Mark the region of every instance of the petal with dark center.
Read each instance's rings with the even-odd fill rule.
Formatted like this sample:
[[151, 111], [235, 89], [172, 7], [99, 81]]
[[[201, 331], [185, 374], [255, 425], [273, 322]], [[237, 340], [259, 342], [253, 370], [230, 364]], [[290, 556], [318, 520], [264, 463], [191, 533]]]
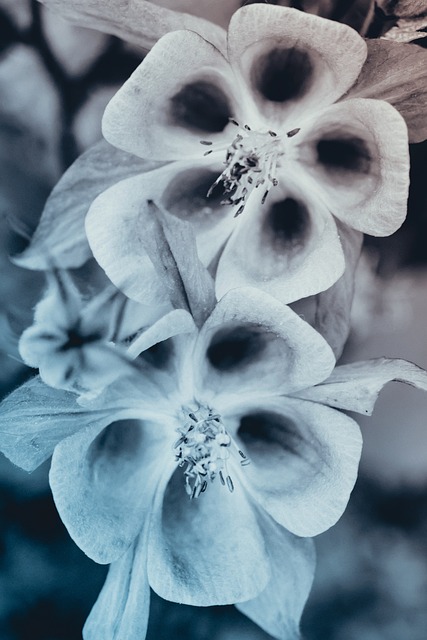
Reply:
[[348, 98], [373, 98], [386, 101], [393, 105], [405, 119], [408, 129], [410, 143], [416, 143], [421, 142], [427, 138], [427, 119], [425, 115], [425, 106], [427, 99], [427, 52], [424, 48], [410, 44], [397, 43], [386, 41], [382, 39], [368, 39], [367, 43], [368, 49], [368, 57], [357, 82], [348, 93]]
[[140, 157], [161, 160], [173, 160], [189, 158], [202, 158], [206, 149], [199, 140], [227, 141], [222, 134], [229, 124], [229, 117], [235, 117], [234, 80], [229, 64], [216, 48], [194, 32], [178, 31], [167, 35], [156, 44], [133, 74], [108, 104], [103, 119], [103, 134], [110, 143]]
[[195, 377], [200, 394], [209, 396], [217, 410], [221, 412], [240, 405], [246, 406], [267, 395], [276, 395], [311, 386], [315, 381], [325, 379], [333, 369], [335, 359], [329, 347], [320, 335], [286, 306], [267, 294], [255, 288], [242, 288], [231, 291], [222, 298], [202, 329], [194, 353], [194, 363]]
[[[344, 272], [344, 256], [336, 226], [332, 216], [310, 185], [305, 191], [289, 182], [272, 188], [263, 205], [259, 198], [251, 196], [234, 232], [224, 249], [219, 261], [216, 276], [216, 291], [219, 298], [228, 290], [244, 286], [254, 286], [262, 289], [286, 304], [324, 290], [334, 284]], [[254, 259], [248, 259], [249, 254]]]
[[263, 508], [280, 524], [296, 535], [310, 537], [319, 534], [333, 525], [343, 513], [356, 479], [362, 444], [360, 430], [355, 421], [338, 411], [321, 405], [292, 398], [283, 398], [273, 400], [248, 413], [241, 418], [237, 436], [242, 449], [252, 462], [244, 468], [244, 475], [252, 494]]
[[158, 492], [150, 533], [148, 551], [148, 574], [151, 587], [163, 598], [171, 601], [200, 606], [228, 604], [250, 599], [259, 594], [267, 584], [270, 574], [267, 552], [255, 513], [239, 482], [235, 481], [232, 493], [216, 479], [198, 499], [190, 500], [184, 488], [185, 483], [183, 469], [177, 469], [167, 486]]
[[[176, 216], [192, 223], [201, 261], [207, 265], [217, 255], [233, 228], [234, 222], [230, 208], [220, 205], [221, 196], [213, 195], [213, 200], [203, 197], [203, 192], [214, 182], [220, 171], [216, 173], [210, 168], [194, 169], [194, 165], [171, 164], [147, 175], [138, 176], [121, 182], [107, 190], [93, 202], [86, 219], [86, 232], [94, 256], [112, 282], [128, 296], [146, 305], [168, 304], [169, 296], [147, 253], [146, 243], [153, 245], [151, 226], [155, 214], [149, 200], [163, 204]], [[188, 183], [188, 193], [184, 188]]]
[[4, 399], [1, 406], [0, 435], [0, 450], [15, 464], [28, 471], [32, 471], [50, 457], [55, 447], [58, 443], [91, 423], [98, 423], [102, 429], [106, 422], [111, 421], [111, 411], [98, 408], [93, 410], [82, 407], [77, 403], [77, 396], [73, 393], [52, 388], [48, 386], [37, 376], [21, 386]]
[[145, 638], [149, 615], [150, 593], [146, 568], [146, 531], [149, 527], [145, 526], [138, 539], [119, 560], [117, 560], [110, 566], [107, 578], [102, 590], [84, 626], [83, 635], [83, 640], [128, 640], [132, 638]]
[[317, 181], [320, 188], [319, 192], [326, 205], [335, 216], [353, 228], [371, 235], [386, 236], [396, 231], [405, 219], [409, 184], [409, 154], [406, 124], [403, 119], [395, 109], [385, 102], [374, 100], [347, 100], [326, 109], [310, 130], [305, 132], [301, 145], [301, 158]]
[[136, 538], [151, 510], [155, 492], [163, 469], [163, 456], [167, 454], [164, 443], [165, 436], [161, 424], [118, 418], [103, 429], [98, 425], [90, 426], [59, 444], [54, 452], [50, 474], [50, 482], [54, 499], [62, 520], [76, 544], [90, 557], [100, 563], [110, 563], [123, 555]]
[[84, 153], [68, 170], [54, 188], [46, 203], [40, 222], [27, 249], [14, 259], [15, 263], [28, 269], [51, 269], [53, 264], [57, 264], [64, 268], [72, 268], [80, 266], [91, 257], [84, 229], [84, 218], [93, 200], [111, 185], [127, 177], [155, 168], [159, 164], [148, 160], [144, 161], [113, 147], [103, 140]]
[[267, 587], [255, 599], [237, 604], [237, 608], [266, 632], [279, 640], [296, 640], [300, 637], [299, 626], [301, 615], [312, 585], [315, 567], [315, 552], [313, 540], [299, 538], [291, 534], [267, 516], [259, 520], [268, 549], [272, 575]]
[[342, 409], [357, 412], [363, 414], [371, 415], [380, 392], [387, 383], [394, 381], [405, 383], [422, 390], [427, 391], [427, 372], [413, 363], [400, 359], [381, 358], [348, 364], [336, 367], [331, 376], [321, 384], [297, 394], [300, 397], [304, 398]]
[[353, 30], [347, 26], [292, 9], [256, 4], [241, 9], [233, 15], [229, 26], [228, 41], [229, 60], [233, 68], [239, 69], [256, 98], [263, 112], [281, 121], [290, 118], [289, 128], [298, 127], [298, 118], [308, 109], [333, 103], [348, 90], [355, 81], [366, 57], [366, 46], [362, 38]]

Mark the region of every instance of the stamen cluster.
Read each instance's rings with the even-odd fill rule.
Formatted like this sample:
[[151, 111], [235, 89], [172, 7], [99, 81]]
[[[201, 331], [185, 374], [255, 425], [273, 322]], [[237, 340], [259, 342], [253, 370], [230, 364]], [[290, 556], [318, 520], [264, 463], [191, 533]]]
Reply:
[[187, 465], [184, 472], [185, 478], [185, 489], [191, 499], [197, 498], [207, 490], [208, 481], [212, 482], [218, 474], [222, 485], [227, 486], [230, 492], [234, 492], [234, 484], [227, 468], [227, 461], [230, 456], [232, 444], [235, 447], [241, 459], [242, 466], [248, 464], [249, 460], [241, 450], [239, 450], [226, 430], [220, 415], [205, 407], [200, 407], [195, 411], [186, 412], [189, 419], [184, 426], [176, 429], [181, 435], [174, 445], [176, 451], [176, 460], [181, 468]]
[[[277, 186], [278, 182], [275, 173], [279, 159], [284, 153], [280, 138], [277, 133], [271, 130], [265, 131], [253, 131], [248, 124], [241, 126], [234, 118], [229, 121], [239, 128], [239, 132], [233, 140], [231, 145], [227, 148], [225, 162], [226, 167], [211, 187], [208, 193], [208, 198], [216, 186], [221, 183], [227, 196], [221, 204], [240, 205], [235, 214], [235, 218], [243, 212], [247, 198], [253, 190], [265, 184], [266, 188], [262, 198], [262, 203], [264, 203], [272, 186]], [[217, 149], [211, 148], [203, 155], [208, 155]], [[200, 144], [211, 145], [210, 141], [202, 140]]]

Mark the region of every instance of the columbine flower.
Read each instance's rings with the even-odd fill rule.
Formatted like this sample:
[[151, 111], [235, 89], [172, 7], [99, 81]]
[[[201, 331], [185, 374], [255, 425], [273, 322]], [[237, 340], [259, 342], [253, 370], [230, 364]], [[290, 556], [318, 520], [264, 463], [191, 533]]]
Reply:
[[36, 377], [11, 394], [2, 405], [1, 449], [14, 462], [30, 471], [53, 453], [50, 481], [58, 510], [73, 539], [91, 558], [102, 563], [112, 562], [109, 577], [85, 628], [85, 640], [144, 638], [148, 615], [149, 585], [165, 599], [202, 606], [233, 603], [272, 635], [283, 640], [296, 636], [299, 618], [311, 584], [314, 559], [309, 541], [293, 536], [313, 536], [331, 526], [343, 511], [356, 476], [361, 444], [360, 432], [354, 420], [331, 407], [369, 413], [383, 384], [396, 378], [427, 389], [427, 374], [408, 362], [382, 360], [339, 367], [331, 374], [335, 360], [329, 347], [315, 331], [281, 303], [255, 289], [242, 289], [227, 293], [198, 330], [188, 312], [177, 308], [135, 339], [128, 349], [136, 365], [132, 373], [116, 379], [104, 392], [82, 396], [49, 388]]
[[[153, 169], [156, 164], [152, 161], [143, 161], [135, 156], [110, 146], [105, 141], [96, 145], [75, 162], [55, 188], [46, 205], [40, 223], [27, 250], [16, 259], [17, 264], [33, 269], [48, 268], [51, 258], [64, 269], [79, 266], [91, 256], [84, 230], [84, 218], [93, 199], [110, 186], [128, 177]], [[419, 47], [380, 40], [366, 40], [368, 55], [356, 82], [347, 94], [346, 98], [385, 100], [392, 104], [403, 116], [408, 127], [409, 141], [415, 143], [423, 141], [427, 135], [427, 119], [424, 114], [427, 97], [427, 51]], [[187, 207], [191, 218], [199, 220], [199, 243], [202, 243], [202, 223], [208, 232], [213, 216], [198, 214], [194, 201], [194, 196], [205, 205], [205, 212], [215, 209], [214, 222], [218, 213], [221, 218], [227, 213], [224, 208], [218, 206], [218, 199], [211, 197], [207, 203], [205, 197], [209, 188], [218, 175], [208, 175], [201, 191], [197, 187], [197, 174], [193, 170], [191, 183], [195, 185], [193, 195], [188, 186], [176, 196], [175, 213], [185, 217]], [[129, 37], [140, 26], [145, 24], [143, 17], [139, 19], [112, 2], [108, 3], [108, 9], [114, 13], [114, 19], [104, 15], [107, 5], [94, 0], [90, 5], [105, 23], [117, 21], [124, 27], [126, 39], [126, 23], [131, 26]], [[61, 11], [73, 7], [73, 16], [85, 22], [89, 4], [78, 0], [65, 3], [60, 0], [52, 0]], [[278, 269], [287, 269], [282, 252], [275, 251], [275, 262]], [[359, 73], [354, 66], [354, 61], [350, 60], [344, 67], [343, 75]], [[325, 23], [316, 21], [318, 34], [326, 40]], [[159, 95], [159, 113], [164, 112], [167, 104], [165, 95]], [[236, 223], [240, 224], [244, 216], [240, 216], [234, 221], [230, 218], [230, 233]], [[197, 142], [195, 147], [202, 152], [208, 149]], [[136, 10], [144, 6], [142, 2], [131, 6]], [[166, 203], [174, 207], [173, 201], [166, 197]], [[392, 141], [394, 132], [390, 130], [387, 135]], [[263, 252], [264, 257], [272, 252], [272, 248]], [[141, 130], [139, 121], [134, 135]], [[287, 40], [287, 31], [284, 26], [282, 30]], [[343, 27], [335, 24], [340, 34]], [[224, 243], [228, 234], [224, 229]], [[205, 35], [199, 28], [193, 30]], [[174, 58], [182, 52], [173, 52]], [[341, 240], [347, 239], [341, 231]], [[218, 244], [223, 238], [219, 232]], [[175, 187], [181, 183], [175, 180]], [[206, 252], [210, 246], [206, 242]], [[257, 237], [254, 231], [252, 240]], [[352, 39], [356, 37], [351, 31]], [[218, 224], [217, 231], [222, 230]]]
[[[103, 132], [109, 142], [141, 157], [177, 161], [161, 168], [114, 185], [94, 203], [89, 214], [87, 232], [94, 254], [109, 274], [112, 261], [119, 263], [124, 253], [114, 254], [99, 240], [98, 229], [107, 222], [112, 239], [121, 225], [138, 227], [138, 217], [146, 199], [158, 200], [170, 211], [193, 222], [197, 234], [199, 252], [205, 264], [218, 260], [216, 277], [218, 297], [235, 286], [255, 285], [287, 302], [319, 292], [333, 284], [344, 270], [344, 258], [335, 221], [367, 233], [386, 236], [397, 229], [405, 217], [408, 186], [408, 148], [405, 121], [388, 103], [365, 99], [341, 99], [358, 78], [368, 51], [363, 39], [348, 27], [288, 8], [252, 4], [235, 13], [229, 26], [227, 57], [195, 32], [174, 32], [161, 39], [109, 104], [104, 115]], [[138, 254], [138, 233], [131, 251]]]

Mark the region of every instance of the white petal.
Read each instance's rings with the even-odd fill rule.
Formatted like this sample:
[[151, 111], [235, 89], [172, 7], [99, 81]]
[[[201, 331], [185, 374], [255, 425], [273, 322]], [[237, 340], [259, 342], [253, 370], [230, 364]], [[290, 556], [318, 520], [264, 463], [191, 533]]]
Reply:
[[[112, 282], [128, 296], [147, 306], [171, 304], [165, 281], [156, 270], [150, 257], [155, 249], [156, 208], [148, 204], [149, 200], [164, 206], [183, 220], [191, 222], [197, 239], [202, 261], [207, 265], [218, 253], [223, 243], [231, 231], [229, 219], [225, 218], [230, 211], [215, 202], [215, 207], [207, 213], [197, 185], [190, 182], [196, 175], [193, 164], [173, 164], [149, 173], [120, 182], [101, 194], [93, 203], [86, 218], [86, 232], [94, 256]], [[209, 169], [202, 169], [201, 180], [207, 191], [217, 175]], [[189, 193], [182, 188], [190, 178]], [[181, 193], [173, 184], [180, 182]]]
[[99, 563], [109, 563], [123, 555], [136, 538], [151, 510], [155, 492], [163, 468], [162, 459], [164, 453], [164, 435], [161, 425], [123, 419], [132, 414], [129, 410], [105, 420], [104, 425], [92, 425], [60, 443], [56, 448], [52, 459], [50, 482], [54, 499], [62, 520], [76, 544], [90, 557]]
[[253, 403], [265, 395], [276, 395], [307, 387], [327, 377], [333, 369], [335, 360], [331, 350], [321, 336], [287, 307], [264, 292], [251, 288], [243, 288], [231, 291], [222, 298], [201, 331], [194, 355], [194, 366], [197, 386], [201, 393], [218, 399], [217, 410]]
[[359, 427], [351, 418], [331, 408], [292, 398], [281, 398], [264, 404], [241, 419], [237, 436], [240, 440], [242, 449], [252, 462], [244, 468], [244, 476], [250, 484], [252, 493], [263, 507], [274, 519], [293, 533], [300, 536], [314, 536], [331, 527], [343, 513], [356, 479], [362, 443]]
[[53, 263], [63, 268], [78, 267], [90, 258], [91, 254], [87, 243], [84, 226], [84, 218], [93, 200], [110, 185], [125, 178], [158, 166], [158, 164], [151, 161], [143, 161], [119, 150], [102, 141], [84, 153], [68, 170], [54, 188], [47, 201], [39, 224], [28, 248], [21, 254], [13, 259], [15, 263], [26, 268], [35, 269], [51, 269]]
[[293, 535], [269, 518], [264, 518], [260, 522], [268, 551], [272, 572], [271, 578], [267, 586], [257, 598], [236, 605], [238, 609], [252, 620], [266, 632], [279, 640], [296, 640], [300, 637], [299, 626], [302, 611], [309, 594], [313, 580], [315, 565], [315, 552], [312, 540], [298, 538]]
[[83, 640], [127, 640], [140, 638], [141, 640], [145, 637], [149, 615], [150, 593], [146, 569], [146, 526], [137, 541], [122, 557], [110, 566], [107, 578], [102, 590], [85, 624], [83, 631]]
[[83, 428], [89, 423], [96, 422], [102, 425], [111, 412], [101, 410], [95, 411], [88, 410], [78, 405], [75, 394], [65, 391], [53, 389], [47, 385], [37, 376], [24, 384], [6, 397], [1, 406], [0, 433], [0, 450], [15, 464], [28, 471], [33, 470], [52, 455], [53, 450], [58, 443]]
[[318, 117], [310, 130], [304, 132], [301, 147], [301, 157], [319, 185], [318, 193], [332, 213], [343, 222], [360, 231], [378, 236], [388, 235], [396, 231], [405, 219], [409, 184], [409, 154], [406, 124], [399, 113], [385, 101], [355, 99], [346, 100], [327, 109]]
[[409, 132], [409, 142], [414, 143], [421, 142], [427, 138], [427, 119], [425, 115], [425, 105], [427, 97], [427, 52], [424, 48], [408, 44], [389, 42], [383, 39], [368, 39], [367, 43], [368, 49], [368, 57], [357, 82], [347, 96], [351, 98], [374, 98], [387, 101], [395, 107], [405, 119]]
[[358, 262], [363, 241], [363, 234], [352, 229], [337, 221], [338, 231], [346, 262], [345, 272], [333, 286], [317, 295], [300, 300], [292, 304], [291, 308], [322, 335], [331, 347], [337, 360], [342, 352], [350, 330], [350, 316], [353, 299], [355, 270]]
[[148, 571], [150, 586], [162, 597], [171, 601], [200, 606], [234, 603], [254, 597], [267, 585], [270, 570], [262, 535], [253, 509], [240, 485], [236, 481], [233, 494], [216, 479], [198, 499], [190, 500], [185, 491], [183, 469], [178, 469], [169, 483], [157, 496], [150, 533], [148, 553]]
[[167, 35], [155, 45], [140, 65], [107, 106], [103, 120], [103, 134], [110, 143], [143, 158], [162, 160], [174, 160], [188, 158], [203, 158], [204, 149], [200, 143], [201, 139], [223, 140], [222, 132], [229, 124], [228, 120], [235, 112], [233, 93], [233, 75], [227, 62], [218, 49], [194, 32], [178, 31]]
[[344, 271], [344, 257], [335, 223], [329, 211], [321, 201], [312, 196], [309, 190], [285, 180], [279, 186], [273, 187], [265, 202], [261, 204], [260, 198], [253, 194], [240, 217], [239, 223], [224, 249], [219, 262], [216, 277], [216, 291], [219, 298], [231, 289], [244, 286], [258, 287], [285, 303], [289, 303], [325, 290], [336, 282]]
[[366, 44], [354, 30], [344, 25], [293, 9], [255, 4], [241, 9], [234, 14], [230, 23], [228, 35], [228, 57], [233, 68], [238, 68], [255, 95], [261, 110], [266, 116], [289, 124], [289, 129], [297, 127], [299, 118], [308, 110], [332, 103], [345, 93], [356, 80], [367, 54]]
[[336, 367], [331, 376], [321, 384], [297, 394], [299, 398], [304, 398], [339, 408], [364, 414], [371, 415], [376, 401], [383, 386], [389, 382], [396, 381], [405, 383], [422, 390], [427, 391], [427, 372], [413, 363], [400, 359], [379, 358], [373, 360], [363, 361]]

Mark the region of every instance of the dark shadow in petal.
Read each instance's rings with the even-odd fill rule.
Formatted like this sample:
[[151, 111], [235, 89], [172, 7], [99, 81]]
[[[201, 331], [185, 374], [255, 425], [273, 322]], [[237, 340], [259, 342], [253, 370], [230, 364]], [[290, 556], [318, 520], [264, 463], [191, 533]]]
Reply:
[[272, 239], [275, 250], [288, 250], [291, 248], [302, 245], [309, 234], [311, 223], [309, 212], [305, 204], [291, 197], [286, 198], [286, 199], [273, 203], [270, 208], [265, 219], [264, 230], [268, 235], [270, 243]]
[[[246, 454], [259, 466], [269, 465], [279, 455], [281, 451], [298, 458], [309, 466], [316, 466], [326, 455], [316, 437], [309, 437], [306, 426], [299, 425], [291, 418], [274, 412], [260, 411], [242, 417], [237, 434], [244, 445]], [[323, 461], [328, 465], [328, 460]]]
[[207, 197], [209, 190], [218, 177], [218, 172], [207, 169], [192, 169], [179, 174], [172, 180], [163, 196], [163, 201], [166, 209], [178, 217], [185, 220], [191, 218], [196, 215], [201, 221], [204, 216], [207, 222], [212, 220], [211, 215], [213, 211], [222, 208], [221, 203], [225, 196], [224, 189], [221, 182], [215, 187], [209, 197]]
[[244, 326], [236, 326], [229, 328], [219, 330], [213, 337], [207, 352], [207, 357], [211, 365], [216, 369], [220, 371], [231, 371], [243, 367], [257, 359], [264, 350], [267, 344], [269, 334], [262, 332], [255, 326], [248, 325]]
[[217, 133], [222, 132], [229, 122], [229, 118], [233, 116], [228, 99], [222, 90], [212, 82], [203, 80], [199, 80], [187, 85], [171, 98], [170, 105], [170, 115], [172, 123], [176, 124], [183, 127], [202, 132]]
[[155, 344], [141, 353], [137, 358], [151, 365], [157, 369], [167, 369], [174, 355], [173, 339], [168, 339]]
[[302, 448], [303, 439], [297, 432], [296, 426], [290, 419], [272, 412], [260, 412], [245, 416], [241, 419], [238, 431], [238, 435], [245, 445], [247, 451], [251, 457], [255, 459], [261, 448], [264, 453], [266, 449], [279, 447], [297, 456]]
[[143, 435], [140, 422], [136, 420], [122, 420], [114, 423], [105, 428], [92, 443], [87, 453], [89, 465], [96, 479], [101, 472], [104, 480], [108, 477], [112, 483], [118, 475], [121, 479], [126, 473], [126, 468], [129, 464], [129, 471], [131, 474], [134, 469], [134, 461], [140, 457], [140, 452], [142, 445]]
[[313, 67], [308, 53], [294, 48], [287, 49], [281, 48], [275, 48], [257, 58], [253, 66], [251, 74], [251, 80], [256, 90], [267, 100], [280, 103], [299, 98], [307, 92], [312, 84], [313, 74]]
[[352, 171], [366, 174], [370, 172], [371, 162], [371, 156], [368, 148], [365, 142], [359, 138], [348, 136], [338, 135], [331, 137], [324, 137], [317, 142], [316, 148], [318, 161], [330, 170], [341, 171]]

